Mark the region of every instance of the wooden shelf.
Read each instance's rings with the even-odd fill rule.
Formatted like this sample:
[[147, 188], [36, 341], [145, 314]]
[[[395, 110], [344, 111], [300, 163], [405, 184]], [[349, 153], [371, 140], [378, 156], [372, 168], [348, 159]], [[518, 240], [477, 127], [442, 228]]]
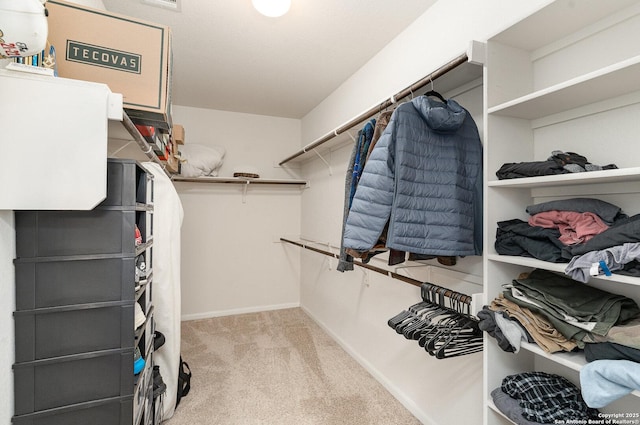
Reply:
[[[492, 261], [522, 266], [532, 268], [538, 268], [565, 274], [563, 273], [568, 263], [552, 263], [528, 257], [513, 256], [494, 254], [487, 254], [487, 258]], [[632, 285], [640, 286], [640, 278], [613, 273], [612, 276], [601, 275], [592, 277], [592, 278], [610, 282], [614, 282]]]
[[[549, 359], [568, 368], [579, 372], [582, 368], [584, 366], [588, 363], [584, 356], [583, 352], [559, 352], [551, 354], [546, 352], [540, 348], [537, 344], [533, 343], [522, 342], [521, 347], [523, 349], [531, 352], [535, 354]], [[640, 391], [636, 390], [630, 393], [636, 397], [640, 397]]]
[[540, 90], [488, 109], [488, 113], [498, 115], [533, 120], [616, 97], [640, 90], [640, 81], [637, 77], [640, 73], [640, 55], [624, 61], [547, 88]]
[[187, 177], [182, 177], [174, 175], [171, 179], [175, 182], [202, 183], [216, 184], [232, 184], [255, 185], [284, 185], [307, 186], [308, 182], [304, 180], [284, 179], [267, 179], [261, 178], [251, 179], [235, 177], [199, 177], [195, 178]]
[[559, 186], [580, 185], [602, 183], [616, 183], [640, 181], [640, 167], [595, 171], [536, 177], [531, 177], [490, 181], [486, 184], [490, 187], [521, 188], [537, 188]]

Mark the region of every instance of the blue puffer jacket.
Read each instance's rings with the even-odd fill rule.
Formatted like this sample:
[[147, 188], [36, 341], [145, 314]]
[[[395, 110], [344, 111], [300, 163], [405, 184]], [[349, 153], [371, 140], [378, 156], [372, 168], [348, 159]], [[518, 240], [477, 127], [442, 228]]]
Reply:
[[367, 161], [350, 209], [344, 233], [344, 247], [362, 251], [371, 250], [389, 221], [386, 247], [414, 253], [443, 256], [482, 255], [482, 146], [476, 125], [469, 113], [454, 100], [449, 99], [446, 104], [428, 97], [420, 96], [398, 107]]

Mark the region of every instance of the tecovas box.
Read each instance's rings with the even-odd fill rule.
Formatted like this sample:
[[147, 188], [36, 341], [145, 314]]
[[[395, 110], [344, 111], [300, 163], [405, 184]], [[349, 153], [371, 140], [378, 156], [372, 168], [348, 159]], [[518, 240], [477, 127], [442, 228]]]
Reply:
[[49, 0], [46, 5], [48, 11], [49, 41], [55, 48], [58, 73], [61, 77], [98, 82], [107, 84], [112, 91], [123, 94], [123, 106], [133, 121], [167, 129], [171, 129], [170, 104], [171, 66], [171, 32], [169, 27], [102, 10], [90, 8], [60, 0]]

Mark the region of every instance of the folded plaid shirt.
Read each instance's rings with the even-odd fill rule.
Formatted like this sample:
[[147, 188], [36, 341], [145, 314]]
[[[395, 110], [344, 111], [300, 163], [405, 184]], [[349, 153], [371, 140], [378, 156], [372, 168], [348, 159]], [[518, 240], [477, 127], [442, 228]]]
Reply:
[[528, 420], [541, 423], [552, 423], [556, 420], [581, 419], [598, 419], [598, 410], [587, 407], [578, 388], [564, 377], [543, 372], [526, 372], [520, 374], [507, 376], [503, 380], [501, 388], [505, 393], [518, 400], [523, 410], [523, 416]]

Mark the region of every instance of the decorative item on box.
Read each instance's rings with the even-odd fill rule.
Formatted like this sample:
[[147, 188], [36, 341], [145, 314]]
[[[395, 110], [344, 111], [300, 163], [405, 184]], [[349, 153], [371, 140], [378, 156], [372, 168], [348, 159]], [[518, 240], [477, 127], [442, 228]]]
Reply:
[[28, 57], [39, 54], [45, 47], [47, 39], [48, 28], [46, 14], [46, 10], [43, 5], [44, 1], [36, 0], [0, 0], [0, 58], [15, 57]]
[[167, 130], [171, 129], [170, 97], [171, 73], [171, 32], [169, 27], [102, 10], [87, 7], [61, 0], [51, 0], [47, 2], [49, 33], [49, 41], [55, 48], [58, 53], [56, 59], [60, 77], [106, 83], [112, 91], [123, 94], [123, 106], [133, 122]]

